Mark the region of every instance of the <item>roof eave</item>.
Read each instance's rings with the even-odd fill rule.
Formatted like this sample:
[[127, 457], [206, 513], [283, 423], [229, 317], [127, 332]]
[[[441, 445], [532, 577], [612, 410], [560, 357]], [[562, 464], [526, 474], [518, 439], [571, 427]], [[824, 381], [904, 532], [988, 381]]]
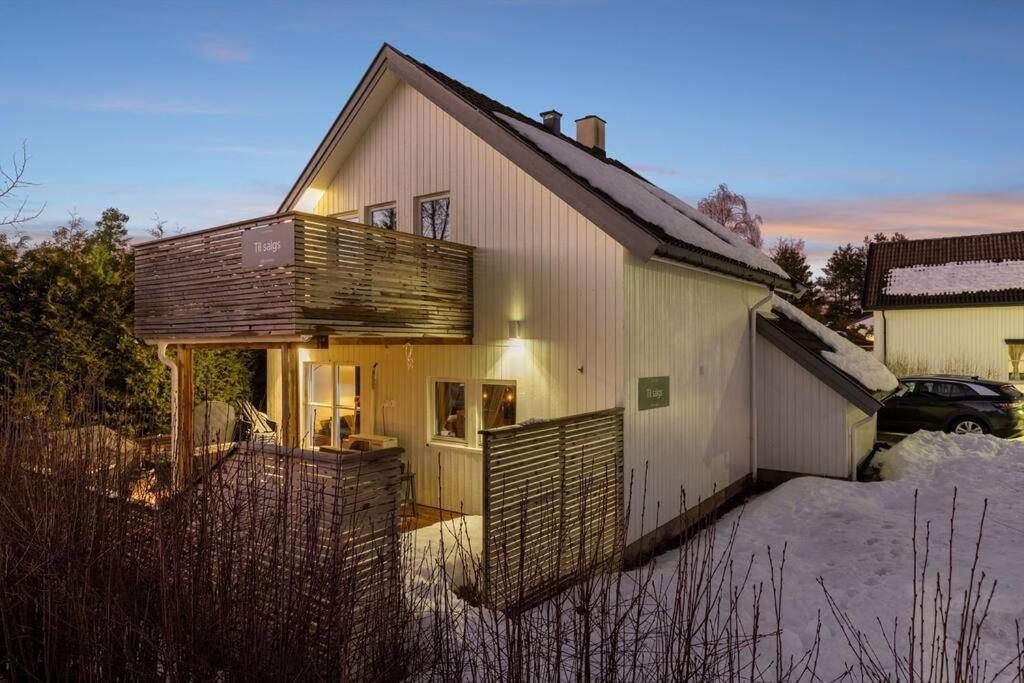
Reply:
[[743, 266], [725, 259], [716, 257], [681, 245], [662, 243], [656, 248], [655, 255], [675, 260], [707, 270], [717, 272], [767, 286], [778, 291], [795, 294], [797, 290], [791, 280], [763, 271]]
[[[826, 361], [824, 357], [803, 347], [763, 315], [757, 315], [757, 332], [778, 348], [795, 362], [828, 386], [845, 399], [867, 415], [874, 415], [882, 406], [883, 402], [890, 394], [886, 392], [872, 392]], [[885, 397], [880, 400], [876, 394], [881, 394]]]

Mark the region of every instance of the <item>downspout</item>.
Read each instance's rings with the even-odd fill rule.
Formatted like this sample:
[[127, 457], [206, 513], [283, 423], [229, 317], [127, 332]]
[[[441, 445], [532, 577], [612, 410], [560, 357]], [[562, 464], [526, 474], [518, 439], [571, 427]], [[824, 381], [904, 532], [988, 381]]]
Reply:
[[882, 324], [881, 330], [882, 332], [882, 358], [881, 360], [883, 364], [887, 364], [887, 345], [888, 335], [887, 322], [885, 314], [885, 309], [880, 309]]
[[849, 430], [849, 478], [852, 482], [856, 480], [856, 466], [855, 462], [856, 458], [856, 433], [858, 429], [872, 419], [873, 414], [867, 414], [864, 418], [857, 421], [852, 424]]
[[[167, 342], [157, 342], [157, 356], [161, 363], [170, 369], [170, 379], [171, 383], [170, 392], [171, 414], [171, 448], [172, 462], [176, 462], [178, 450], [177, 449], [178, 431], [177, 427], [178, 413], [177, 407], [178, 401], [178, 367], [175, 361], [169, 358], [166, 354], [168, 345]], [[177, 471], [176, 466], [173, 471]]]
[[757, 381], [756, 340], [757, 334], [756, 327], [758, 310], [765, 304], [772, 300], [774, 293], [774, 286], [770, 286], [768, 293], [765, 297], [753, 305], [749, 310], [750, 344], [750, 457], [750, 466], [752, 481], [756, 482], [758, 478], [757, 439]]

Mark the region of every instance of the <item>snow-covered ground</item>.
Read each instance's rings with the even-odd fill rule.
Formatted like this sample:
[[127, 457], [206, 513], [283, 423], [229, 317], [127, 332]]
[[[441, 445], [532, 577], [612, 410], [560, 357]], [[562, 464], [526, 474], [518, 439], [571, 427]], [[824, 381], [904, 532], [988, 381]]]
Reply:
[[445, 571], [453, 588], [472, 587], [483, 549], [483, 521], [481, 516], [470, 515], [443, 521], [406, 533], [406, 549], [411, 550], [412, 558], [406, 558], [406, 565], [424, 581], [433, 580], [443, 553]]
[[[779, 552], [786, 546], [785, 597], [782, 611], [783, 641], [797, 657], [812, 643], [819, 613], [824, 627], [819, 673], [826, 680], [842, 671], [843, 662], [852, 658], [817, 580], [820, 576], [839, 606], [884, 649], [876, 619], [890, 627], [897, 616], [904, 630], [911, 614], [913, 555], [912, 545], [914, 491], [918, 491], [918, 522], [922, 539], [926, 522], [931, 524], [930, 579], [946, 566], [949, 522], [954, 488], [958, 489], [955, 542], [953, 549], [953, 587], [961, 590], [968, 579], [984, 503], [988, 499], [988, 512], [982, 541], [980, 570], [999, 582], [985, 630], [983, 657], [998, 669], [1016, 656], [1015, 621], [1024, 619], [1024, 444], [994, 437], [917, 432], [879, 456], [883, 482], [858, 483], [807, 477], [791, 480], [722, 518], [717, 524], [719, 537], [727, 536], [737, 515], [741, 515], [733, 556], [738, 560], [755, 556], [752, 582], [771, 582], [766, 550], [771, 545], [777, 565]], [[669, 552], [656, 561], [661, 580], [671, 583], [677, 554]]]
[[[954, 595], [960, 596], [969, 579], [982, 512], [988, 501], [979, 569], [998, 584], [983, 631], [982, 659], [987, 660], [989, 674], [1013, 660], [1017, 654], [1015, 621], [1024, 621], [1024, 443], [983, 436], [917, 432], [876, 457], [883, 480], [863, 483], [806, 477], [790, 481], [723, 516], [714, 527], [718, 552], [724, 547], [738, 519], [732, 557], [742, 567], [753, 557], [748, 587], [764, 583], [761, 633], [772, 630], [770, 547], [777, 571], [784, 545], [786, 556], [781, 622], [784, 657], [799, 657], [813, 644], [820, 616], [821, 643], [816, 680], [835, 680], [854, 659], [818, 582], [821, 578], [836, 603], [871, 640], [889, 666], [884, 638], [898, 617], [902, 639], [911, 616], [915, 490], [918, 494], [919, 554], [923, 554], [925, 524], [931, 524], [929, 581], [932, 585], [938, 572], [946, 573], [953, 492], [957, 488], [956, 530], [952, 555]], [[475, 556], [482, 550], [482, 519], [467, 517], [424, 528], [407, 537], [417, 556], [425, 558], [422, 574], [412, 572], [417, 586], [428, 586], [436, 580], [437, 552], [443, 540], [447, 571], [457, 587], [473, 580], [455, 548], [468, 546]], [[635, 590], [644, 590], [644, 613], [661, 612], [676, 594], [678, 551], [672, 550], [655, 559], [653, 565], [627, 572], [616, 589], [625, 600]], [[562, 614], [562, 619], [573, 619], [572, 610], [540, 607], [537, 614]], [[464, 622], [467, 637], [479, 629], [475, 611]], [[428, 593], [425, 617], [438, 606], [437, 593]], [[741, 622], [750, 618], [749, 604], [740, 609]], [[761, 649], [774, 656], [773, 642]], [[926, 611], [931, 609], [931, 593], [927, 594]]]

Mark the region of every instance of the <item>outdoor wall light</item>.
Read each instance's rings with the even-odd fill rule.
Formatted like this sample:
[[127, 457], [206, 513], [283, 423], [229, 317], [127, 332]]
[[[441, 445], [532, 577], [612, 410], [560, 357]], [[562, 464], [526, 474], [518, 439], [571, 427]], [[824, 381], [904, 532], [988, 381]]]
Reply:
[[508, 337], [513, 340], [517, 340], [521, 339], [521, 321], [517, 320], [510, 320], [508, 323]]

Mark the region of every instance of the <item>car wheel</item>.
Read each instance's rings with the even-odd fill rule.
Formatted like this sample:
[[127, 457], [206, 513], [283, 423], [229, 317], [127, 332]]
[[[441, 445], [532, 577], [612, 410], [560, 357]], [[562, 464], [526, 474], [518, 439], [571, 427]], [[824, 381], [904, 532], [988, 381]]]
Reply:
[[956, 434], [985, 434], [989, 431], [987, 425], [980, 420], [973, 418], [959, 418], [954, 420], [949, 431]]

